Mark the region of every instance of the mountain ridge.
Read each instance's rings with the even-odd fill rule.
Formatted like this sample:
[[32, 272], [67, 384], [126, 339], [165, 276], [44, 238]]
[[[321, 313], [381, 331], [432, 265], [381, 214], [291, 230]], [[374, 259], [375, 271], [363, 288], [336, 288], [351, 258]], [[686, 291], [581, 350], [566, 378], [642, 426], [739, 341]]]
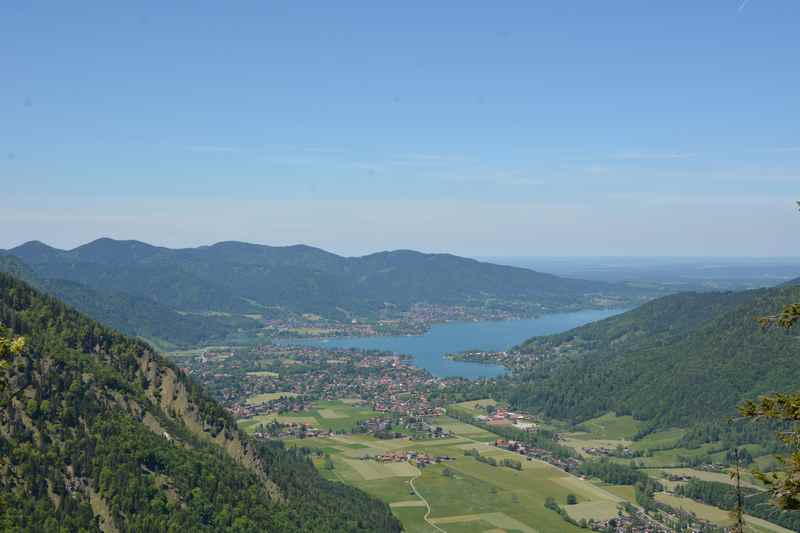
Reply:
[[580, 422], [608, 412], [631, 415], [656, 427], [684, 426], [721, 420], [736, 415], [737, 404], [764, 394], [793, 391], [796, 387], [794, 376], [800, 374], [800, 363], [795, 356], [800, 340], [795, 333], [778, 330], [764, 332], [755, 321], [756, 317], [772, 313], [789, 303], [800, 301], [800, 286], [792, 285], [738, 292], [714, 293], [681, 293], [656, 299], [628, 312], [556, 335], [531, 338], [516, 349], [539, 361], [497, 390], [515, 404], [543, 412], [551, 416]]
[[[401, 318], [418, 304], [448, 308], [463, 307], [494, 316], [498, 313], [525, 316], [570, 309], [611, 306], [646, 298], [647, 292], [624, 285], [564, 278], [523, 268], [493, 264], [449, 254], [431, 254], [409, 250], [382, 251], [359, 257], [344, 257], [308, 245], [271, 246], [231, 241], [193, 248], [170, 249], [133, 240], [121, 241], [103, 237], [69, 250], [61, 250], [37, 241], [29, 241], [4, 252], [21, 260], [41, 279], [72, 281], [96, 291], [111, 291], [145, 299], [178, 313], [204, 315], [263, 316], [265, 320], [290, 318], [309, 313], [340, 322]], [[106, 320], [105, 315], [94, 315], [101, 320]]]

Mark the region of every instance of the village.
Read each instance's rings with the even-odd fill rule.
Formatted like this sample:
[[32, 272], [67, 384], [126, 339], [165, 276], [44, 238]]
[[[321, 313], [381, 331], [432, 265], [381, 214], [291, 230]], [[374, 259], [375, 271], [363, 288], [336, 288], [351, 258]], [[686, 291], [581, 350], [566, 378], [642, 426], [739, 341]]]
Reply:
[[361, 460], [372, 460], [383, 463], [410, 463], [418, 468], [424, 468], [430, 465], [454, 460], [454, 458], [447, 455], [432, 455], [427, 453], [411, 450], [406, 451], [389, 452], [378, 455], [372, 456], [366, 454], [360, 457]]
[[[364, 435], [370, 438], [420, 442], [457, 437], [452, 431], [438, 427], [431, 420], [448, 415], [445, 391], [456, 390], [465, 384], [462, 378], [441, 379], [411, 365], [406, 357], [390, 353], [350, 349], [266, 343], [244, 348], [213, 348], [180, 360], [181, 370], [207, 383], [231, 415], [240, 420], [263, 420], [250, 431], [258, 440], [335, 438], [341, 435]], [[494, 447], [511, 452], [528, 461], [542, 461], [588, 482], [579, 472], [583, 460], [578, 456], [569, 456], [529, 443], [524, 439], [502, 437], [504, 430], [512, 430], [524, 435], [539, 432], [540, 423], [534, 416], [497, 405], [482, 405], [472, 418], [473, 423], [499, 434], [491, 443]], [[637, 533], [671, 531], [665, 524], [695, 524], [684, 531], [710, 531], [710, 525], [679, 510], [664, 508], [657, 512], [658, 519], [633, 505], [622, 515], [606, 521], [594, 521], [590, 526], [593, 530]], [[361, 455], [361, 461], [380, 463], [407, 463], [421, 469], [456, 459], [447, 453], [436, 454], [413, 449]], [[319, 404], [337, 402], [348, 398], [347, 408], [370, 415], [335, 428], [320, 415]], [[635, 459], [641, 453], [624, 446], [613, 447], [592, 445], [581, 448], [585, 456]], [[517, 468], [515, 460], [505, 459], [495, 465]], [[492, 356], [508, 364], [514, 352], [503, 352], [504, 357]], [[491, 463], [493, 458], [475, 454], [477, 460]]]
[[404, 311], [388, 305], [373, 315], [334, 318], [311, 313], [296, 313], [283, 309], [274, 309], [271, 316], [256, 315], [262, 327], [258, 332], [259, 337], [282, 339], [347, 337], [354, 336], [362, 337], [396, 335], [419, 335], [425, 333], [432, 325], [450, 322], [461, 322], [520, 319], [536, 315], [542, 311], [541, 306], [533, 305], [531, 309], [515, 312], [502, 308], [493, 309], [484, 306], [438, 305], [423, 303], [416, 303]]
[[265, 343], [250, 347], [208, 350], [191, 357], [185, 357], [180, 360], [180, 370], [206, 384], [234, 417], [245, 418], [263, 414], [305, 411], [311, 401], [353, 398], [360, 400], [377, 412], [424, 416], [441, 414], [441, 403], [431, 399], [431, 392], [438, 392], [454, 385], [464, 385], [464, 378], [435, 378], [426, 371], [408, 363], [408, 357], [384, 352], [339, 348], [331, 349], [312, 346]]

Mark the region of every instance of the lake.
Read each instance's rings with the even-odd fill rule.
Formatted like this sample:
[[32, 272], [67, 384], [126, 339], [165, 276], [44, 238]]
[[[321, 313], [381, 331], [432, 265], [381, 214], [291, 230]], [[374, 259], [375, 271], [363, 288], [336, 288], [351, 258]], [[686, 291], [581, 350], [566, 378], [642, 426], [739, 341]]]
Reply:
[[499, 351], [507, 349], [531, 337], [562, 332], [581, 325], [621, 313], [624, 309], [607, 310], [588, 310], [547, 315], [537, 318], [521, 320], [449, 323], [433, 325], [424, 335], [410, 336], [357, 337], [346, 337], [326, 339], [295, 339], [283, 341], [287, 344], [300, 344], [324, 347], [336, 347], [383, 350], [413, 356], [413, 364], [427, 370], [436, 377], [458, 376], [468, 378], [494, 377], [506, 372], [504, 366], [457, 361], [444, 358], [445, 354], [470, 350]]

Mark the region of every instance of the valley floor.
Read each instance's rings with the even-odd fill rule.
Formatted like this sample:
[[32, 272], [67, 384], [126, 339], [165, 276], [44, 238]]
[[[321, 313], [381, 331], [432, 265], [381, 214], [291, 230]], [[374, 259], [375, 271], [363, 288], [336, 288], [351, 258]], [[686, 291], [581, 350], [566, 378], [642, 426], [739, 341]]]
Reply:
[[[579, 531], [583, 529], [565, 521], [559, 514], [545, 507], [546, 498], [552, 498], [576, 521], [602, 521], [615, 517], [624, 503], [636, 505], [633, 486], [613, 485], [576, 476], [549, 464], [494, 446], [498, 435], [480, 427], [446, 416], [431, 417], [430, 424], [441, 428], [446, 437], [418, 440], [407, 438], [381, 439], [361, 434], [337, 434], [318, 437], [285, 439], [286, 445], [315, 449], [314, 463], [326, 478], [360, 488], [388, 503], [407, 531], [423, 533], [476, 533], [513, 531], [541, 533]], [[638, 430], [631, 418], [606, 415], [584, 425], [585, 432], [566, 434], [563, 442], [588, 458], [586, 449], [626, 447], [633, 449], [674, 445], [683, 434], [683, 430], [671, 430], [653, 434], [634, 444], [629, 438]], [[732, 521], [727, 511], [672, 494], [677, 482], [665, 481], [664, 475], [689, 476], [712, 481], [731, 482], [727, 474], [688, 468], [670, 468], [669, 459], [690, 450], [670, 449], [659, 456], [645, 458], [654, 464], [646, 471], [655, 479], [663, 480], [667, 491], [655, 494], [657, 501], [694, 513], [697, 517], [721, 526], [730, 526]], [[748, 515], [746, 531], [750, 533], [786, 533], [791, 530]], [[494, 458], [500, 465], [503, 459], [521, 461], [521, 469], [490, 465], [464, 453], [476, 449], [483, 458]], [[494, 402], [487, 400], [450, 406], [461, 411], [476, 414]], [[577, 504], [566, 505], [569, 494], [576, 495]], [[630, 459], [610, 458], [627, 464]], [[341, 416], [357, 416], [343, 411]], [[341, 405], [326, 407], [342, 410]]]

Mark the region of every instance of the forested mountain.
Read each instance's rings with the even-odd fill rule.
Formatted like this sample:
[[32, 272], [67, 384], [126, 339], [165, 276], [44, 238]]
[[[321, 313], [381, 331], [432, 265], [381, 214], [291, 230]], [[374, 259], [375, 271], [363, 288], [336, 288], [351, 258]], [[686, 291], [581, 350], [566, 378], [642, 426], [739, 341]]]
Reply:
[[149, 532], [246, 531], [399, 531], [400, 527], [386, 505], [344, 485], [323, 480], [303, 454], [272, 444], [255, 444], [240, 433], [231, 417], [175, 366], [154, 354], [149, 345], [126, 337], [91, 320], [11, 276], [0, 273], [0, 337], [25, 336], [26, 346], [0, 374], [0, 531], [145, 531]]
[[42, 278], [16, 257], [9, 255], [0, 255], [0, 271], [14, 275], [42, 291], [50, 294], [78, 310], [130, 335], [152, 339], [162, 339], [178, 345], [191, 345], [211, 342], [224, 337], [238, 328], [249, 329], [257, 327], [259, 323], [246, 317], [225, 315], [209, 316], [182, 314], [153, 300], [112, 289], [94, 289], [74, 281]]
[[788, 285], [782, 287], [734, 293], [685, 293], [665, 297], [649, 302], [634, 310], [557, 335], [530, 339], [518, 349], [542, 361], [500, 385], [497, 391], [517, 405], [542, 411], [551, 416], [581, 421], [611, 411], [649, 421], [654, 428], [719, 420], [736, 414], [736, 406], [745, 400], [776, 391], [787, 392], [797, 389], [797, 377], [800, 373], [800, 340], [796, 332], [779, 330], [763, 331], [753, 318], [775, 312], [788, 303], [800, 301], [800, 286]]
[[115, 290], [146, 298], [180, 311], [206, 312], [210, 310], [237, 313], [258, 313], [276, 309], [341, 318], [375, 315], [388, 308], [405, 310], [415, 303], [478, 306], [515, 306], [532, 311], [591, 306], [599, 296], [634, 297], [641, 293], [623, 285], [567, 279], [526, 269], [490, 264], [446, 254], [426, 254], [410, 251], [383, 252], [361, 257], [343, 257], [308, 246], [273, 247], [236, 242], [224, 242], [209, 246], [176, 250], [153, 246], [141, 242], [100, 239], [69, 251], [59, 250], [38, 242], [29, 242], [6, 252], [21, 259], [41, 278], [71, 280], [95, 289]]

